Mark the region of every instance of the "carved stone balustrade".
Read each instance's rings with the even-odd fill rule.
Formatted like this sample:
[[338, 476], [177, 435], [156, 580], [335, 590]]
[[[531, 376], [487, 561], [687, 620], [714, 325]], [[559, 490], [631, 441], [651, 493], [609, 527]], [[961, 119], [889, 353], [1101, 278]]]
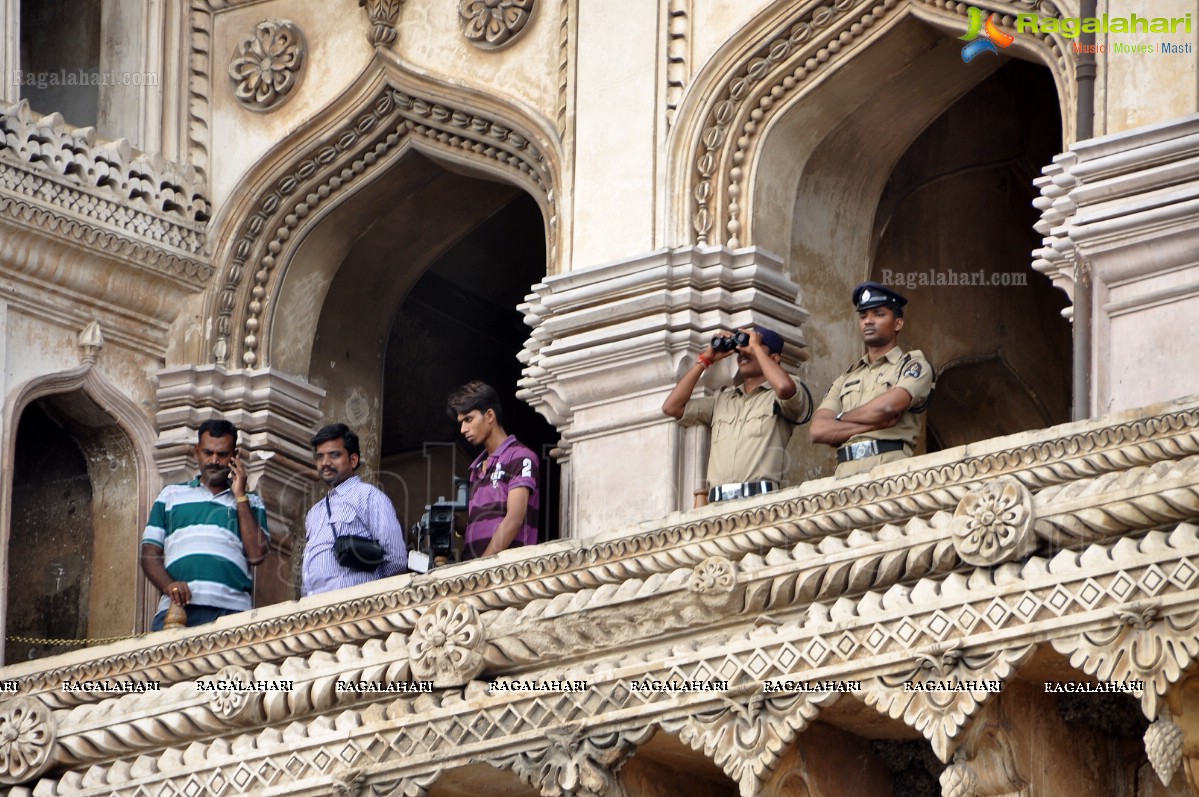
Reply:
[[[845, 749], [865, 721], [883, 738], [920, 738], [944, 766], [943, 795], [1090, 794], [1066, 783], [1072, 752], [1039, 679], [1050, 670], [1084, 684], [1116, 684], [1147, 720], [1145, 771], [1165, 781], [1194, 778], [1193, 666], [1199, 647], [1199, 400], [986, 441], [901, 462], [847, 480], [824, 479], [772, 494], [547, 545], [230, 616], [208, 625], [4, 668], [21, 693], [0, 702], [0, 776], [24, 795], [229, 794], [431, 794], [479, 764], [509, 771], [509, 794], [634, 795], [661, 737], [673, 737], [676, 753], [706, 757], [732, 794], [786, 794], [785, 784], [799, 782], [813, 795], [830, 793], [819, 750]], [[117, 695], [64, 686], [64, 682], [155, 682], [161, 690]], [[1036, 767], [1037, 749], [1052, 748], [1061, 767]], [[359, 690], [359, 683], [402, 684], [414, 692]], [[886, 773], [866, 766], [860, 776], [876, 784]], [[807, 690], [786, 682], [826, 683]]]

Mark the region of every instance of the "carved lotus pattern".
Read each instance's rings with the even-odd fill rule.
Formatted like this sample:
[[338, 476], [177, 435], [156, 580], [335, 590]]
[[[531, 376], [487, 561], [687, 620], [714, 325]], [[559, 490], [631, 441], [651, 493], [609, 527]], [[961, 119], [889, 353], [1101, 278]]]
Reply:
[[240, 685], [247, 685], [254, 681], [254, 675], [245, 668], [235, 665], [230, 665], [221, 669], [211, 680], [218, 685], [209, 695], [209, 704], [214, 714], [230, 721], [252, 721], [257, 717], [262, 700], [262, 693], [236, 688]]
[[727, 557], [715, 556], [707, 559], [695, 566], [687, 584], [689, 591], [695, 595], [706, 605], [714, 607], [731, 605], [735, 598], [735, 592], [737, 585], [737, 574], [736, 567]]
[[1022, 557], [1036, 548], [1037, 540], [1032, 529], [1034, 517], [1031, 495], [1023, 485], [1013, 478], [1004, 476], [979, 486], [963, 497], [954, 514], [952, 529], [954, 545], [960, 557], [968, 563], [980, 566], [994, 565]]
[[237, 47], [228, 69], [235, 97], [247, 108], [257, 111], [268, 111], [277, 107], [289, 97], [299, 83], [305, 58], [305, 41], [301, 30], [292, 21], [268, 20], [259, 23], [253, 33], [245, 37]]
[[434, 685], [441, 687], [462, 685], [469, 681], [481, 671], [484, 665], [484, 632], [476, 610], [471, 604], [448, 598], [435, 604], [418, 620], [408, 643], [412, 672], [417, 678], [433, 681]]
[[40, 701], [30, 697], [19, 696], [0, 705], [0, 782], [12, 784], [24, 782], [40, 774], [49, 762], [51, 752], [56, 740], [56, 727], [50, 710]]
[[459, 10], [465, 37], [477, 46], [486, 49], [495, 49], [505, 46], [517, 37], [526, 25], [533, 10], [534, 0], [461, 0]]

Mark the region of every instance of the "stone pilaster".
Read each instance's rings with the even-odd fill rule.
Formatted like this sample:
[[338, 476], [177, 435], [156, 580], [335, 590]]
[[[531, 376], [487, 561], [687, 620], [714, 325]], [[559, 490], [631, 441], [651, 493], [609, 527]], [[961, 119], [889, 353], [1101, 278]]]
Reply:
[[272, 552], [256, 572], [255, 605], [265, 605], [294, 597], [290, 588], [294, 578], [291, 560], [293, 534], [302, 530], [303, 518], [313, 499], [314, 477], [309, 441], [320, 418], [319, 406], [325, 391], [275, 369], [227, 370], [215, 365], [168, 368], [158, 374], [156, 421], [160, 432], [155, 456], [164, 484], [190, 476], [195, 466], [192, 456], [196, 426], [217, 415], [235, 424], [239, 431], [239, 446], [248, 468], [250, 485], [264, 497], [272, 539]]
[[1036, 229], [1045, 235], [1043, 247], [1033, 252], [1033, 267], [1046, 274], [1077, 303], [1080, 286], [1089, 292], [1091, 337], [1088, 360], [1092, 373], [1090, 415], [1148, 405], [1199, 391], [1199, 372], [1169, 365], [1186, 361], [1190, 352], [1190, 337], [1184, 333], [1199, 308], [1199, 182], [1194, 178], [1199, 158], [1199, 115], [1081, 142], [1056, 158], [1036, 182], [1042, 196], [1034, 203], [1043, 213]]
[[[521, 356], [525, 366], [520, 395], [561, 430], [565, 482], [571, 485], [563, 524], [569, 536], [584, 536], [691, 507], [693, 490], [702, 482], [706, 461], [707, 431], [683, 430], [661, 412], [662, 401], [715, 331], [759, 323], [777, 330], [788, 343], [782, 357], [790, 371], [804, 358], [801, 325], [808, 315], [799, 304], [799, 287], [785, 274], [779, 259], [759, 249], [686, 248], [658, 251], [629, 260], [552, 276], [536, 286], [522, 309], [533, 331]], [[698, 390], [708, 391], [731, 379], [732, 369], [713, 368]]]

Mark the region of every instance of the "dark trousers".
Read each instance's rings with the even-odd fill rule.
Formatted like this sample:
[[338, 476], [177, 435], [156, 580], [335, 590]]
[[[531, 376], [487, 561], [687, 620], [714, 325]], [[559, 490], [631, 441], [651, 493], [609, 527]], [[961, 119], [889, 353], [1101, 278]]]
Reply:
[[[237, 613], [238, 610], [209, 606], [188, 604], [185, 608], [187, 615], [187, 626], [192, 627], [210, 623], [221, 617], [231, 614]], [[156, 614], [152, 621], [150, 631], [156, 631], [163, 630], [164, 623], [167, 610], [164, 609]]]

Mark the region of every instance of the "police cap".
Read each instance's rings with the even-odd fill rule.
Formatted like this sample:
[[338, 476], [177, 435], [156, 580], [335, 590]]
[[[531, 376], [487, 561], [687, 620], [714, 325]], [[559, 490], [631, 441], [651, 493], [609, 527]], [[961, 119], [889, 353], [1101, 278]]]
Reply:
[[885, 306], [900, 312], [907, 301], [905, 297], [888, 287], [876, 282], [867, 282], [860, 283], [854, 290], [852, 296], [852, 302], [858, 312], [878, 307]]

